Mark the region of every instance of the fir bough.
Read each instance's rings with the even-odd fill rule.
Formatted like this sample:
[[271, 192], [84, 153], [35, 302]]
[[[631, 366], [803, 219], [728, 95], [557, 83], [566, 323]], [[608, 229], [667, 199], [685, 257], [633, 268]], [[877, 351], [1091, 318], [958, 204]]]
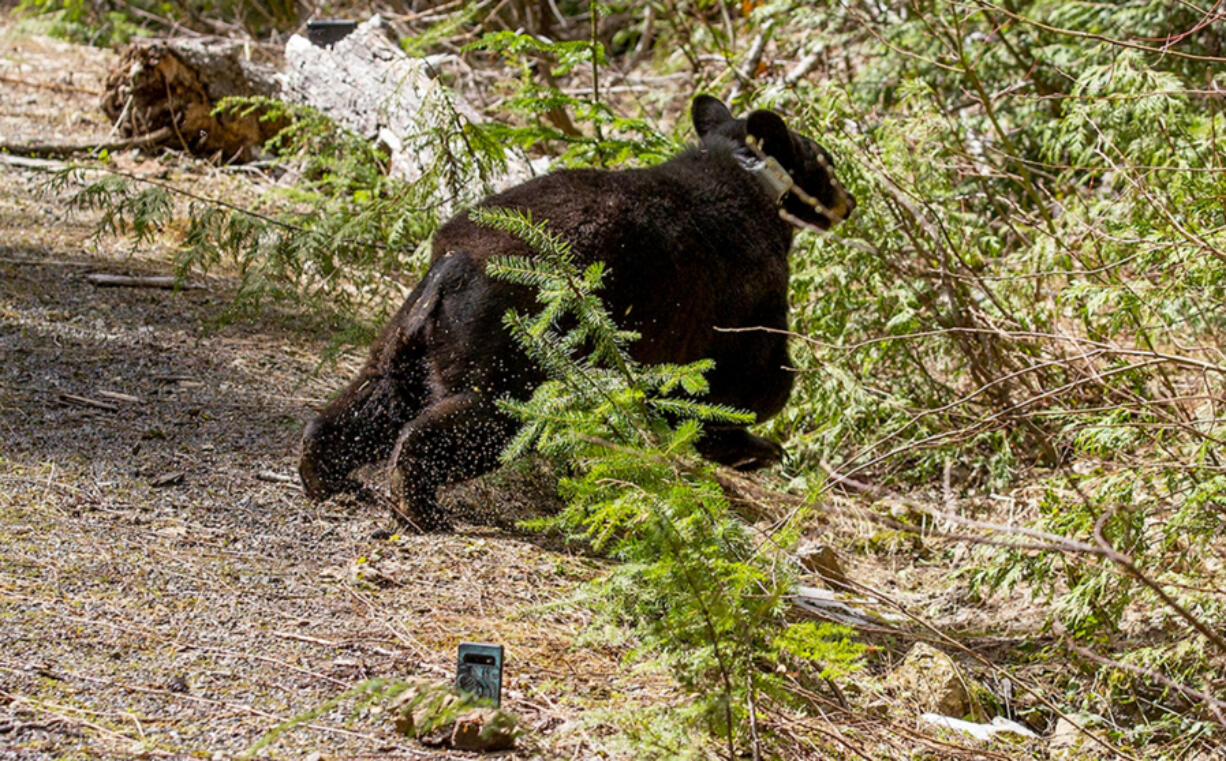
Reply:
[[[661, 659], [695, 696], [692, 709], [675, 713], [672, 721], [697, 721], [718, 736], [733, 756], [748, 744], [762, 692], [782, 702], [793, 702], [773, 665], [784, 661], [817, 663], [817, 672], [839, 675], [855, 669], [862, 649], [843, 627], [787, 625], [788, 599], [795, 585], [795, 567], [786, 559], [808, 514], [800, 510], [768, 534], [758, 535], [733, 511], [716, 478], [714, 466], [700, 459], [693, 449], [706, 424], [749, 424], [753, 415], [694, 399], [706, 392], [711, 361], [647, 367], [635, 362], [627, 350], [637, 335], [617, 327], [598, 295], [606, 269], [597, 263], [580, 270], [569, 244], [523, 213], [498, 209], [479, 209], [471, 214], [478, 223], [517, 235], [532, 247], [536, 256], [494, 258], [487, 267], [489, 275], [536, 288], [541, 309], [532, 316], [509, 311], [504, 322], [521, 348], [538, 361], [549, 377], [528, 402], [502, 401], [501, 406], [524, 424], [504, 455], [508, 459], [535, 449], [571, 473], [559, 485], [568, 505], [559, 515], [535, 522], [535, 527], [557, 529], [623, 562], [595, 583], [590, 598], [604, 617], [630, 626], [638, 637], [637, 657]], [[663, 757], [684, 748], [660, 749]]]

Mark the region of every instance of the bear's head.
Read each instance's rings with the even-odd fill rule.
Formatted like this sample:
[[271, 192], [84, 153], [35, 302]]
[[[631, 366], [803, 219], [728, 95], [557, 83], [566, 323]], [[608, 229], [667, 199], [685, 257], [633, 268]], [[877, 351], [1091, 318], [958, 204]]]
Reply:
[[[703, 144], [731, 140], [734, 152], [747, 170], [764, 177], [763, 181], [788, 214], [825, 231], [845, 219], [855, 207], [855, 199], [840, 183], [834, 173], [834, 163], [828, 152], [813, 140], [790, 130], [778, 114], [765, 110], [754, 111], [744, 119], [735, 119], [722, 101], [707, 95], [698, 95], [692, 103], [692, 118], [697, 133]], [[772, 158], [788, 175], [781, 178], [768, 163]], [[788, 188], [789, 180], [803, 192]]]

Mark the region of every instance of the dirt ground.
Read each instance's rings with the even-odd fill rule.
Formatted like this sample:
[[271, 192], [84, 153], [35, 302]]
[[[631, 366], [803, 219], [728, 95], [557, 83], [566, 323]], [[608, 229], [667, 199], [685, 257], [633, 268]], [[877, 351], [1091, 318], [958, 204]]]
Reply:
[[[357, 368], [354, 356], [314, 375], [327, 344], [301, 329], [295, 315], [276, 315], [213, 329], [228, 297], [225, 278], [209, 279], [207, 289], [182, 291], [95, 287], [87, 273], [168, 274], [166, 252], [90, 236], [92, 219], [63, 212], [61, 200], [45, 191], [46, 172], [0, 164], [0, 643], [0, 758], [228, 758], [247, 749], [272, 728], [371, 678], [452, 677], [457, 643], [467, 640], [499, 642], [508, 648], [503, 702], [529, 730], [514, 756], [584, 756], [600, 726], [589, 712], [612, 703], [678, 699], [660, 676], [625, 673], [619, 653], [575, 645], [581, 615], [547, 608], [593, 574], [594, 562], [559, 551], [494, 516], [447, 535], [395, 536], [388, 516], [371, 507], [309, 503], [296, 483], [295, 454], [303, 421]], [[104, 138], [109, 128], [95, 106], [110, 53], [0, 29], [0, 141]], [[281, 758], [449, 758], [396, 735], [386, 717], [348, 702], [279, 738], [270, 751]], [[497, 504], [508, 493], [525, 505], [551, 497], [538, 478], [520, 474], [513, 488], [477, 484], [450, 500], [465, 506]], [[190, 182], [230, 181], [203, 167], [167, 167], [120, 156], [133, 167]]]

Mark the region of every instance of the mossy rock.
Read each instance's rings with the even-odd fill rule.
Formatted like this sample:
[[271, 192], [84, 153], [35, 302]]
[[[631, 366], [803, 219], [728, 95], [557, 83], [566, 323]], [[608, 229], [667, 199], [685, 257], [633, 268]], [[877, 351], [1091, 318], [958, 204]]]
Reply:
[[470, 696], [457, 692], [447, 682], [414, 681], [391, 702], [390, 711], [398, 733], [416, 739], [424, 745], [474, 751], [488, 751], [505, 750], [513, 747], [519, 733], [515, 716], [503, 710], [481, 705]]
[[924, 711], [937, 713], [946, 716], [980, 722], [986, 719], [981, 697], [987, 690], [963, 672], [949, 655], [924, 642], [916, 642], [903, 661], [887, 678], [886, 685], [900, 697], [912, 701]]

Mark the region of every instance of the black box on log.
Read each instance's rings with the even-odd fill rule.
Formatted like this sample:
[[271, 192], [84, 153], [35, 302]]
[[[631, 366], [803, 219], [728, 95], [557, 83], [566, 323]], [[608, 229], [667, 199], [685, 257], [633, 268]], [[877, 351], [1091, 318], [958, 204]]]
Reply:
[[313, 20], [307, 22], [307, 38], [312, 44], [322, 47], [327, 47], [336, 43], [354, 31], [357, 25], [355, 21], [343, 20]]

